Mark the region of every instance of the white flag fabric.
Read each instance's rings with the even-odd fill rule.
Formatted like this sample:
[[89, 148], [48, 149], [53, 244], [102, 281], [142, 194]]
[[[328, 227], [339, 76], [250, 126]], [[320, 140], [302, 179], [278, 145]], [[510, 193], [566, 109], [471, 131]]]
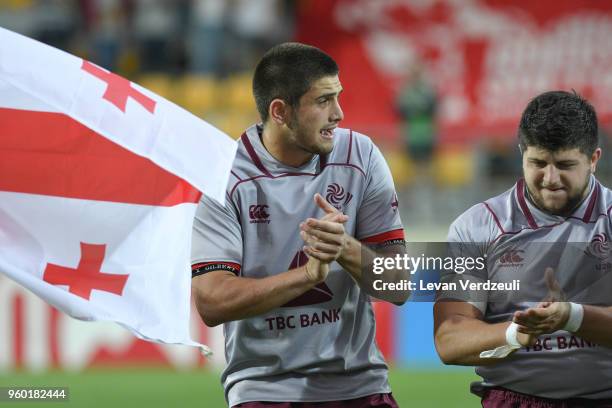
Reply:
[[194, 345], [189, 333], [190, 299], [190, 258], [191, 226], [197, 203], [202, 193], [222, 202], [237, 144], [222, 132], [161, 97], [89, 62], [4, 29], [0, 28], [0, 271], [35, 293], [59, 309], [78, 319], [114, 321], [129, 329], [140, 338], [161, 342]]

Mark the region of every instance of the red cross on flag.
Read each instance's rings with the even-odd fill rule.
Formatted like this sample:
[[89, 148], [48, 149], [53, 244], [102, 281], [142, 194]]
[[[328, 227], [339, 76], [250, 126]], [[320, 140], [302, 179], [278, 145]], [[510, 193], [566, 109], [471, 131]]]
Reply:
[[0, 28], [0, 271], [29, 289], [59, 309], [79, 319], [115, 321], [146, 340], [195, 345], [189, 334], [190, 298], [190, 249], [192, 221], [201, 192], [222, 202], [237, 143], [215, 128], [159, 96], [94, 64], [4, 29]]

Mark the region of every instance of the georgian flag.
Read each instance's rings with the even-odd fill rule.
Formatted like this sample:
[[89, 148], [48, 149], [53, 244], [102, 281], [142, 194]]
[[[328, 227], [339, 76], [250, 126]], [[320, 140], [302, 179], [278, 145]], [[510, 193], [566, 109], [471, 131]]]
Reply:
[[222, 203], [237, 143], [215, 128], [159, 96], [89, 62], [9, 31], [0, 28], [0, 271], [59, 309], [78, 319], [114, 321], [129, 329], [140, 338], [162, 342], [195, 345], [189, 334], [190, 298], [190, 247], [192, 222], [201, 191]]

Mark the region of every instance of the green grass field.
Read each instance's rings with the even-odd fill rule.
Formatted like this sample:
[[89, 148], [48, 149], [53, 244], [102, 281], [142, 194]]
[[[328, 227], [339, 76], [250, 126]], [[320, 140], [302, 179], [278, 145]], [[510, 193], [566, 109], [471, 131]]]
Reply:
[[[69, 388], [70, 397], [68, 402], [52, 403], [0, 402], [0, 408], [55, 407], [113, 408], [130, 407], [156, 408], [161, 407], [181, 408], [198, 407], [210, 408], [226, 407], [218, 373], [203, 370], [199, 371], [178, 372], [159, 368], [129, 369], [101, 369], [79, 373], [56, 372], [43, 374], [20, 373], [0, 374], [0, 386], [43, 387], [60, 386]], [[421, 408], [434, 407], [479, 407], [479, 399], [469, 394], [469, 383], [477, 377], [469, 370], [411, 371], [394, 369], [391, 373], [391, 383], [395, 397], [401, 407], [417, 407]]]

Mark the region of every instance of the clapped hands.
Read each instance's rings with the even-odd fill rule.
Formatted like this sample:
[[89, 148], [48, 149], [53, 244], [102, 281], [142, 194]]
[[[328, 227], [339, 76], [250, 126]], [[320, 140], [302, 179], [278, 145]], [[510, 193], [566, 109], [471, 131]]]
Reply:
[[537, 337], [543, 334], [549, 334], [564, 328], [569, 318], [570, 312], [570, 303], [566, 301], [564, 295], [558, 282], [554, 276], [554, 270], [548, 267], [545, 271], [545, 279], [549, 292], [546, 298], [535, 306], [522, 311], [515, 312], [513, 318], [513, 322], [517, 324], [518, 339], [520, 343], [527, 346], [531, 345], [536, 341]]
[[315, 279], [321, 280], [321, 273], [311, 272], [311, 269], [316, 267], [328, 269], [330, 263], [337, 260], [341, 255], [347, 243], [344, 226], [349, 217], [339, 211], [324, 199], [318, 192], [314, 197], [315, 204], [326, 213], [320, 218], [309, 218], [300, 224], [300, 234], [305, 243], [303, 249], [305, 253], [309, 258], [309, 262], [307, 266], [308, 272]]

